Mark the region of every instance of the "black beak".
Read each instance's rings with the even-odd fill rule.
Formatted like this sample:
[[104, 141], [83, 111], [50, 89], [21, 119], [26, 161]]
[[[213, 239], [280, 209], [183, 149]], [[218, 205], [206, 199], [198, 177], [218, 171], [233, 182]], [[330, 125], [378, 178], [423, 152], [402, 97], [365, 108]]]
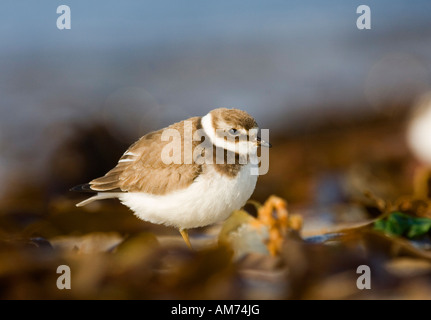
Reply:
[[260, 136], [257, 136], [256, 141], [257, 139], [257, 145], [260, 146], [271, 148], [273, 146], [270, 143], [264, 140], [262, 140]]

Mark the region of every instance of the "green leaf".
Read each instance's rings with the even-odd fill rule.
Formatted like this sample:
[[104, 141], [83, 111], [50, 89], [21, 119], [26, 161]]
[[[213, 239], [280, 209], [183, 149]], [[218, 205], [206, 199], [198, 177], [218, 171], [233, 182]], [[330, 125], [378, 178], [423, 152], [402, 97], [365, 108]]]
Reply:
[[419, 218], [408, 215], [401, 212], [393, 212], [388, 216], [384, 218], [377, 220], [374, 224], [374, 229], [385, 233], [389, 235], [396, 236], [405, 236], [409, 238], [417, 237], [426, 233], [431, 229], [431, 219], [427, 218]]

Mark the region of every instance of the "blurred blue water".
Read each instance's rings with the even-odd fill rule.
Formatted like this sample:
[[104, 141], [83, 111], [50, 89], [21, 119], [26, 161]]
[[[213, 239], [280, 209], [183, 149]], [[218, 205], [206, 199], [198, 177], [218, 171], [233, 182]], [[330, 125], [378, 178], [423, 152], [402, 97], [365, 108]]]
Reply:
[[[0, 5], [0, 143], [2, 168], [13, 166], [17, 158], [24, 159], [36, 153], [35, 161], [43, 164], [50, 153], [70, 132], [65, 129], [71, 123], [106, 121], [123, 127], [137, 135], [149, 127], [155, 129], [186, 117], [205, 114], [209, 109], [222, 106], [243, 108], [255, 115], [261, 125], [270, 128], [299, 127], [308, 121], [317, 121], [333, 106], [336, 112], [351, 112], [353, 116], [369, 112], [380, 112], [379, 102], [401, 93], [412, 94], [429, 86], [431, 65], [431, 2], [426, 0], [412, 2], [400, 1], [265, 1], [261, 0], [201, 1], [196, 0], [128, 1], [3, 1]], [[372, 30], [360, 31], [356, 28], [356, 7], [361, 4], [370, 5], [372, 14]], [[69, 4], [72, 14], [72, 29], [60, 31], [56, 27], [56, 7], [61, 4]]]

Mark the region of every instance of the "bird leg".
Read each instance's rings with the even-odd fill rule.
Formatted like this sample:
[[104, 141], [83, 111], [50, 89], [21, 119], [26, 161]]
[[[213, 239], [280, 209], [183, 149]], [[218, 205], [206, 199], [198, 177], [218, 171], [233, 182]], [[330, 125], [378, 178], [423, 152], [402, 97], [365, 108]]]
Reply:
[[431, 195], [430, 181], [431, 179], [431, 172], [429, 168], [425, 167], [420, 167], [415, 170], [414, 175], [414, 194], [416, 198], [422, 199], [426, 199], [430, 197]]
[[192, 247], [189, 239], [188, 232], [186, 229], [179, 229], [179, 231], [181, 234], [185, 242], [190, 249], [192, 249]]

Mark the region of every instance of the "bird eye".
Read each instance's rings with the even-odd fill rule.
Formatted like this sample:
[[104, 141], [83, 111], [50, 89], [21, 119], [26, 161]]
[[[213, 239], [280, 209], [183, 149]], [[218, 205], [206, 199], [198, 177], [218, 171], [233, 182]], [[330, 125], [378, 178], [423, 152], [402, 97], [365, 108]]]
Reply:
[[237, 129], [233, 128], [229, 130], [229, 134], [235, 136], [239, 134], [239, 131]]

